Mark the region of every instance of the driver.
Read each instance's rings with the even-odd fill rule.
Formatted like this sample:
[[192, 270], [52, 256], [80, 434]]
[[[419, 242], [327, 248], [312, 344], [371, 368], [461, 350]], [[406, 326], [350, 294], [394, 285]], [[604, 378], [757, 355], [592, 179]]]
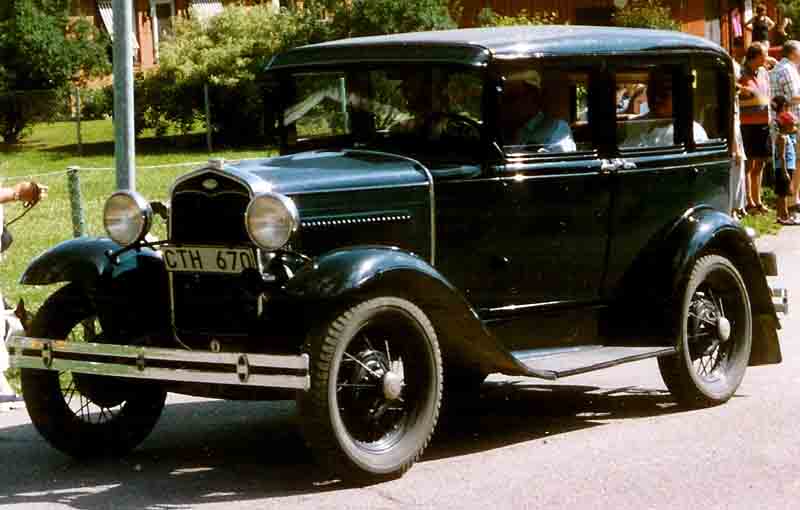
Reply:
[[503, 126], [505, 131], [505, 144], [515, 146], [537, 146], [539, 152], [572, 152], [577, 150], [569, 125], [563, 120], [554, 117], [543, 108], [544, 100], [544, 95], [542, 91], [542, 81], [539, 72], [532, 70], [524, 70], [511, 73], [506, 79], [504, 90]]

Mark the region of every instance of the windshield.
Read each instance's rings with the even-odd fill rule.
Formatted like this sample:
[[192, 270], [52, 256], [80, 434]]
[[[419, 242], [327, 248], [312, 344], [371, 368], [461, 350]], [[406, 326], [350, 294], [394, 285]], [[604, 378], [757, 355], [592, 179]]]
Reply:
[[473, 162], [479, 148], [483, 123], [482, 114], [483, 80], [479, 71], [469, 68], [424, 65], [394, 65], [346, 70], [304, 71], [291, 74], [283, 120], [290, 148], [349, 147], [405, 153], [428, 164]]

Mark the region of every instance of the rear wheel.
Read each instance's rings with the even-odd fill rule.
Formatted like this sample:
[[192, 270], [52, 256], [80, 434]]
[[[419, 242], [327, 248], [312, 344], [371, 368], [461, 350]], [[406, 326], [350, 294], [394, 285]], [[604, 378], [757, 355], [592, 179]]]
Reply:
[[732, 397], [743, 379], [750, 355], [752, 340], [752, 320], [749, 297], [746, 286], [738, 270], [728, 259], [717, 255], [710, 255], [701, 258], [696, 262], [686, 286], [681, 309], [678, 351], [677, 355], [659, 358], [658, 362], [662, 378], [670, 392], [682, 403], [693, 406], [705, 406], [723, 403]]
[[[32, 369], [22, 369], [21, 376], [23, 396], [32, 422], [43, 437], [56, 448], [73, 457], [118, 456], [128, 453], [147, 437], [159, 418], [164, 405], [166, 394], [157, 384], [93, 375]], [[31, 329], [32, 336], [40, 338], [63, 339], [69, 342], [102, 341], [103, 333], [89, 301], [77, 287], [69, 285], [57, 291], [47, 299], [35, 317]]]
[[418, 459], [430, 440], [438, 419], [442, 392], [441, 356], [435, 332], [429, 320], [419, 308], [407, 300], [395, 297], [381, 297], [366, 300], [348, 309], [310, 335], [311, 389], [302, 396], [300, 403], [305, 437], [319, 461], [340, 477], [352, 480], [372, 480], [402, 475]]

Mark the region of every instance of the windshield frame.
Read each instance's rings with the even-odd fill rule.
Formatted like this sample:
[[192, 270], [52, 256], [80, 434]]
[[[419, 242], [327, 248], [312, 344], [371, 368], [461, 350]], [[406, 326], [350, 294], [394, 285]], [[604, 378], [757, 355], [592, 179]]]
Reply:
[[[481, 165], [488, 151], [483, 148], [489, 145], [496, 93], [489, 77], [489, 66], [483, 65], [479, 66], [437, 61], [428, 62], [411, 61], [407, 62], [373, 62], [357, 64], [340, 64], [301, 66], [271, 71], [270, 74], [277, 86], [277, 101], [275, 101], [276, 88], [265, 91], [264, 104], [269, 111], [268, 118], [273, 119], [279, 136], [281, 154], [292, 154], [300, 152], [318, 150], [328, 150], [363, 149], [397, 153], [417, 159], [426, 164], [436, 165], [435, 150], [426, 155], [424, 150], [412, 150], [400, 143], [393, 145], [392, 140], [383, 133], [385, 140], [358, 140], [355, 134], [349, 133], [297, 140], [291, 139], [289, 126], [285, 124], [285, 113], [293, 106], [294, 84], [295, 76], [308, 73], [333, 73], [356, 74], [386, 69], [394, 70], [401, 66], [411, 69], [417, 67], [428, 73], [434, 68], [446, 69], [450, 73], [459, 72], [474, 73], [479, 80], [481, 88], [479, 105], [481, 118], [478, 136], [480, 146], [468, 157], [454, 157], [451, 163]], [[437, 163], [447, 163], [439, 159]]]

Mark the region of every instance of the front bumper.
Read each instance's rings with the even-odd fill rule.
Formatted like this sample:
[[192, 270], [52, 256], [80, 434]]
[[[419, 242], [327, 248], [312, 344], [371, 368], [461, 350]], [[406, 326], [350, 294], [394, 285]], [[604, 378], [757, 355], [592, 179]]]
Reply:
[[64, 371], [97, 375], [176, 382], [218, 384], [240, 386], [308, 390], [310, 383], [308, 372], [309, 360], [307, 355], [277, 355], [199, 351], [78, 342], [67, 342], [56, 340], [15, 336], [8, 339], [7, 346], [11, 368], [19, 368]]

